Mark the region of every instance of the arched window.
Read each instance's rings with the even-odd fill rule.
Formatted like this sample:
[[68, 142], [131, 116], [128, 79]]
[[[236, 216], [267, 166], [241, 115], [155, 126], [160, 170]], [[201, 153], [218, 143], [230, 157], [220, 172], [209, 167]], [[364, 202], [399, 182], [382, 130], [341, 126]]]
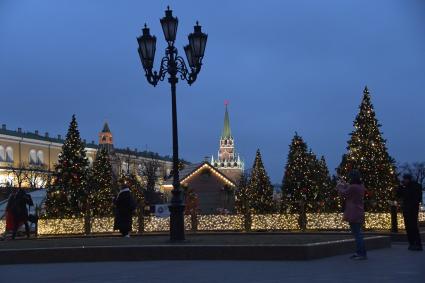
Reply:
[[4, 147], [0, 145], [0, 162], [6, 161], [5, 160], [5, 152]]
[[33, 165], [37, 164], [37, 155], [36, 150], [32, 149], [31, 149], [29, 153], [29, 163]]
[[37, 164], [39, 165], [43, 165], [44, 163], [44, 154], [42, 150], [38, 150], [37, 155]]
[[6, 162], [13, 162], [14, 158], [13, 160], [13, 148], [9, 146], [6, 149]]
[[122, 162], [121, 168], [122, 166], [121, 171], [124, 173], [129, 173], [129, 167], [127, 162]]

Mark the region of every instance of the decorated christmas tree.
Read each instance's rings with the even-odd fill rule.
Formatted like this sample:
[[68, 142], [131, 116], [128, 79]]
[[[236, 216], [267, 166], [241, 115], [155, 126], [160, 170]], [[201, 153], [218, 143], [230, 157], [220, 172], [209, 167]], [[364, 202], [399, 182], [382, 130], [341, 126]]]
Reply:
[[55, 180], [53, 186], [47, 193], [46, 208], [47, 215], [54, 217], [60, 217], [81, 216], [87, 211], [88, 207], [87, 180], [88, 182], [88, 162], [86, 155], [84, 144], [81, 140], [75, 115], [73, 115], [65, 141], [57, 164], [55, 168]]
[[381, 125], [378, 123], [371, 100], [370, 94], [367, 87], [365, 87], [359, 113], [354, 122], [354, 130], [351, 134], [351, 138], [348, 142], [347, 153], [343, 156], [342, 161], [338, 169], [338, 174], [346, 179], [349, 172], [353, 169], [357, 169], [361, 172], [363, 181], [367, 189], [366, 200], [366, 208], [371, 211], [388, 211], [393, 189], [396, 185], [396, 176], [394, 160], [388, 154], [385, 142], [379, 129]]
[[314, 194], [312, 190], [313, 182], [311, 178], [312, 162], [314, 160], [311, 153], [307, 150], [307, 145], [302, 138], [296, 133], [291, 143], [285, 168], [285, 171], [282, 183], [282, 210], [289, 212], [299, 212], [300, 208], [300, 202], [306, 203], [309, 199], [310, 205]]
[[113, 189], [112, 168], [109, 156], [107, 150], [101, 147], [98, 151], [90, 173], [90, 189], [89, 202], [91, 211], [93, 216], [107, 216], [112, 214], [112, 200], [114, 196]]
[[319, 203], [317, 208], [317, 212], [336, 212], [340, 210], [340, 199], [336, 190], [335, 191], [336, 184], [333, 184], [324, 156], [322, 156], [320, 160], [317, 160], [318, 171], [317, 180], [319, 187], [320, 192], [318, 199]]
[[241, 175], [236, 188], [235, 193], [235, 208], [237, 213], [240, 214], [245, 214], [249, 213], [250, 209], [250, 196], [248, 186], [248, 177], [247, 175], [244, 171]]
[[317, 157], [315, 153], [310, 149], [309, 153], [310, 159], [308, 173], [308, 178], [311, 182], [311, 186], [307, 188], [307, 198], [306, 207], [307, 211], [312, 212], [316, 212], [323, 211], [323, 206], [325, 186], [329, 185], [326, 182], [328, 176], [326, 174], [323, 169], [321, 162]]
[[250, 178], [248, 184], [248, 194], [251, 211], [255, 213], [268, 213], [273, 212], [273, 188], [262, 161], [261, 155], [259, 150], [257, 150], [255, 159], [253, 167]]

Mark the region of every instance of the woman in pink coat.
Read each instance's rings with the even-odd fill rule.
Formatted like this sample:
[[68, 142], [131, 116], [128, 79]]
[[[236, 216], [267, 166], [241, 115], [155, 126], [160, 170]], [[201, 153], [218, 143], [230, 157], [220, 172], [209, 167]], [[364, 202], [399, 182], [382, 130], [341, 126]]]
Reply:
[[354, 235], [356, 243], [356, 253], [350, 258], [356, 260], [362, 260], [367, 259], [367, 255], [364, 242], [362, 230], [362, 226], [364, 222], [365, 217], [364, 206], [364, 197], [366, 189], [362, 183], [361, 178], [360, 172], [357, 170], [352, 170], [349, 174], [349, 182], [348, 184], [343, 181], [339, 181], [336, 189], [337, 189], [340, 196], [344, 199], [345, 203], [344, 220], [348, 222], [350, 226], [352, 234]]

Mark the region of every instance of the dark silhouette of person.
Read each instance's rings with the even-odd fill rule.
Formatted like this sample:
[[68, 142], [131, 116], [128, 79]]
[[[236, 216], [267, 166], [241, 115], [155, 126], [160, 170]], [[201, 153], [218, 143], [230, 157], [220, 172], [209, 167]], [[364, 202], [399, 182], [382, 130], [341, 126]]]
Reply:
[[423, 249], [420, 236], [418, 224], [419, 205], [422, 200], [422, 187], [418, 182], [414, 181], [412, 175], [408, 174], [404, 174], [402, 181], [402, 186], [398, 187], [396, 192], [399, 199], [401, 199], [401, 203], [406, 231], [408, 239], [409, 245], [408, 249], [414, 251], [422, 251]]
[[131, 194], [131, 192], [127, 185], [123, 184], [121, 189], [114, 201], [115, 207], [115, 213], [114, 230], [119, 230], [123, 237], [130, 237], [129, 233], [132, 229], [132, 218], [134, 211], [136, 208], [136, 203]]
[[20, 189], [15, 189], [10, 196], [7, 205], [6, 211], [11, 214], [12, 238], [15, 240], [18, 229], [23, 225], [25, 225], [25, 229], [27, 237], [30, 238], [30, 231], [28, 223], [28, 210], [27, 205], [32, 207], [33, 203], [31, 196], [24, 191], [26, 190]]

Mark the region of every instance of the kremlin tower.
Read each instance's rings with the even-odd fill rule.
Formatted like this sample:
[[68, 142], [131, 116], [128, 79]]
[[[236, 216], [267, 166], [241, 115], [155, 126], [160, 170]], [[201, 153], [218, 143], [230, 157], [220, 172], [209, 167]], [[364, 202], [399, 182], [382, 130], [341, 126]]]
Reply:
[[213, 155], [211, 159], [211, 164], [220, 171], [235, 182], [238, 181], [244, 169], [244, 164], [239, 155], [235, 150], [234, 139], [231, 133], [230, 122], [228, 110], [228, 103], [226, 100], [225, 104], [225, 108], [224, 125], [220, 140], [220, 145], [218, 153], [218, 157], [216, 160]]

